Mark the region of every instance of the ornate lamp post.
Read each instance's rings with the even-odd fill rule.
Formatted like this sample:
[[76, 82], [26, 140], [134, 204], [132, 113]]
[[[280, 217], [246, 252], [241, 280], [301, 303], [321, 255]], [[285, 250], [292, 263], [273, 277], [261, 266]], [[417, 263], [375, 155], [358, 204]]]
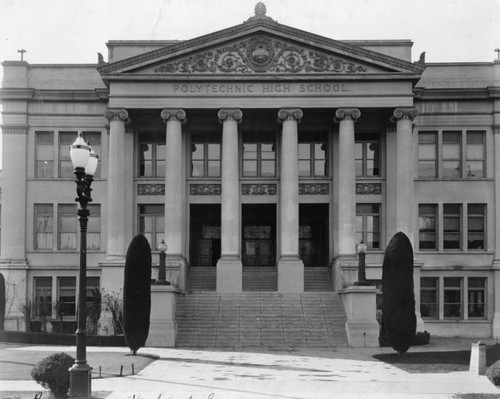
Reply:
[[168, 247], [164, 241], [165, 240], [162, 240], [158, 247], [158, 248], [160, 252], [159, 258], [160, 258], [158, 279], [157, 282], [158, 285], [170, 285], [170, 284], [166, 279], [166, 266], [165, 264], [166, 252], [168, 249]]
[[91, 399], [91, 369], [87, 363], [86, 358], [86, 271], [87, 261], [86, 257], [87, 245], [87, 226], [88, 218], [90, 213], [87, 207], [88, 203], [92, 201], [91, 194], [92, 189], [90, 188], [98, 163], [98, 157], [80, 135], [70, 147], [70, 154], [74, 169], [74, 173], [76, 177], [77, 193], [76, 202], [79, 202], [80, 208], [77, 212], [80, 228], [80, 254], [79, 277], [79, 289], [77, 313], [78, 317], [77, 323], [76, 340], [76, 347], [77, 351], [75, 364], [70, 368], [70, 398]]
[[358, 244], [357, 248], [357, 252], [359, 260], [358, 273], [358, 280], [355, 284], [355, 285], [360, 286], [366, 286], [371, 284], [366, 280], [365, 259], [367, 247], [367, 245], [362, 241]]

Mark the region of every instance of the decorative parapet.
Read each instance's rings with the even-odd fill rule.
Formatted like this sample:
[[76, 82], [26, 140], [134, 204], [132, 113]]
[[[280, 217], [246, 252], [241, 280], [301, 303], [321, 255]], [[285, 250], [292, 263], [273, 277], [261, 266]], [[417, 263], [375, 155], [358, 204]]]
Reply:
[[235, 121], [239, 124], [242, 120], [243, 114], [241, 110], [239, 109], [222, 109], [220, 110], [219, 110], [217, 115], [218, 115], [219, 122], [222, 123], [226, 121]]
[[300, 122], [302, 117], [303, 117], [303, 112], [301, 109], [297, 108], [283, 108], [278, 111], [278, 122], [289, 121], [295, 121]]
[[186, 121], [186, 112], [182, 109], [163, 109], [161, 112], [161, 117], [166, 124], [169, 121], [180, 121], [181, 123], [185, 123]]
[[340, 108], [336, 110], [335, 115], [334, 122], [336, 123], [340, 123], [341, 121], [348, 120], [352, 120], [355, 122], [360, 118], [361, 114], [360, 110], [357, 108]]
[[277, 185], [275, 184], [242, 184], [242, 195], [276, 195], [277, 191]]
[[221, 195], [221, 184], [190, 184], [190, 195]]
[[382, 192], [382, 184], [380, 183], [356, 183], [356, 194], [365, 195], [370, 195], [370, 194], [374, 195], [381, 194]]
[[137, 194], [140, 195], [164, 195], [165, 193], [165, 185], [163, 184], [138, 184], [137, 189]]
[[300, 183], [299, 186], [299, 195], [328, 195], [329, 193], [329, 184], [327, 183]]

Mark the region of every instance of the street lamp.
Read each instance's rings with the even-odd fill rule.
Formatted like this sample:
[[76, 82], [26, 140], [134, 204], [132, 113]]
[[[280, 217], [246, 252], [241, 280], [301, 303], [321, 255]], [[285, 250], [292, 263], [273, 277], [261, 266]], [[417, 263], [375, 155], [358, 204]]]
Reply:
[[358, 273], [358, 280], [355, 284], [355, 285], [360, 286], [366, 286], [371, 284], [366, 280], [365, 259], [366, 254], [367, 246], [362, 240], [358, 245], [357, 248], [357, 252], [359, 260]]
[[77, 196], [75, 201], [80, 203], [80, 207], [77, 212], [80, 229], [79, 295], [78, 296], [76, 343], [77, 350], [75, 364], [69, 369], [70, 375], [70, 398], [91, 399], [91, 367], [87, 364], [86, 357], [86, 271], [87, 261], [86, 257], [87, 245], [87, 228], [88, 218], [90, 213], [87, 207], [88, 203], [92, 202], [91, 193], [92, 189], [90, 188], [98, 163], [98, 157], [80, 135], [70, 147], [70, 156], [74, 168]]
[[166, 281], [166, 266], [165, 264], [166, 252], [168, 249], [168, 247], [164, 241], [165, 240], [162, 240], [158, 247], [158, 248], [160, 252], [159, 258], [160, 256], [159, 268], [158, 279], [156, 284], [161, 285], [170, 285], [170, 282]]

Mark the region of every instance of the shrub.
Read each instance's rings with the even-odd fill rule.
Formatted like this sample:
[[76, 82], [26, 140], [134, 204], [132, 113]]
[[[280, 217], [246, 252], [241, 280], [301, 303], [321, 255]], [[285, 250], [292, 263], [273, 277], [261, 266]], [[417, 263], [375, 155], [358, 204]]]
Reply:
[[151, 301], [151, 250], [147, 240], [143, 235], [139, 234], [132, 239], [127, 252], [125, 266], [123, 308], [123, 314], [124, 334], [127, 345], [135, 355], [138, 349], [144, 346], [149, 332]]
[[416, 321], [413, 276], [413, 251], [412, 246], [407, 236], [403, 232], [399, 232], [393, 236], [386, 250], [383, 262], [382, 281], [382, 290], [383, 300], [381, 338], [391, 345], [400, 355], [406, 352], [412, 344], [416, 333]]
[[5, 280], [3, 274], [0, 273], [0, 331], [4, 330], [5, 315], [6, 303], [6, 297]]
[[489, 367], [486, 372], [486, 375], [491, 382], [496, 386], [500, 386], [500, 360], [498, 360]]
[[31, 373], [32, 378], [34, 379], [45, 388], [50, 390], [55, 398], [67, 398], [70, 384], [70, 379], [69, 368], [74, 364], [75, 359], [63, 352], [59, 352], [49, 356], [41, 360], [33, 369]]

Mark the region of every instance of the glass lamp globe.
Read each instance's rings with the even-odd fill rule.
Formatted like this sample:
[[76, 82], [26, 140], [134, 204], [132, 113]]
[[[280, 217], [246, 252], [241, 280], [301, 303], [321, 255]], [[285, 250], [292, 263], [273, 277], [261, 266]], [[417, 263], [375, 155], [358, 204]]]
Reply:
[[72, 163], [75, 168], [85, 168], [88, 162], [91, 150], [91, 149], [80, 135], [74, 142], [70, 147], [70, 155]]
[[165, 240], [162, 240], [158, 247], [159, 251], [165, 253], [168, 249], [168, 247], [164, 241]]
[[367, 247], [367, 245], [362, 241], [358, 244], [357, 248], [357, 252], [358, 254], [362, 254], [366, 253]]
[[87, 175], [93, 176], [95, 174], [98, 164], [98, 155], [91, 149], [88, 160], [85, 169], [86, 176]]

